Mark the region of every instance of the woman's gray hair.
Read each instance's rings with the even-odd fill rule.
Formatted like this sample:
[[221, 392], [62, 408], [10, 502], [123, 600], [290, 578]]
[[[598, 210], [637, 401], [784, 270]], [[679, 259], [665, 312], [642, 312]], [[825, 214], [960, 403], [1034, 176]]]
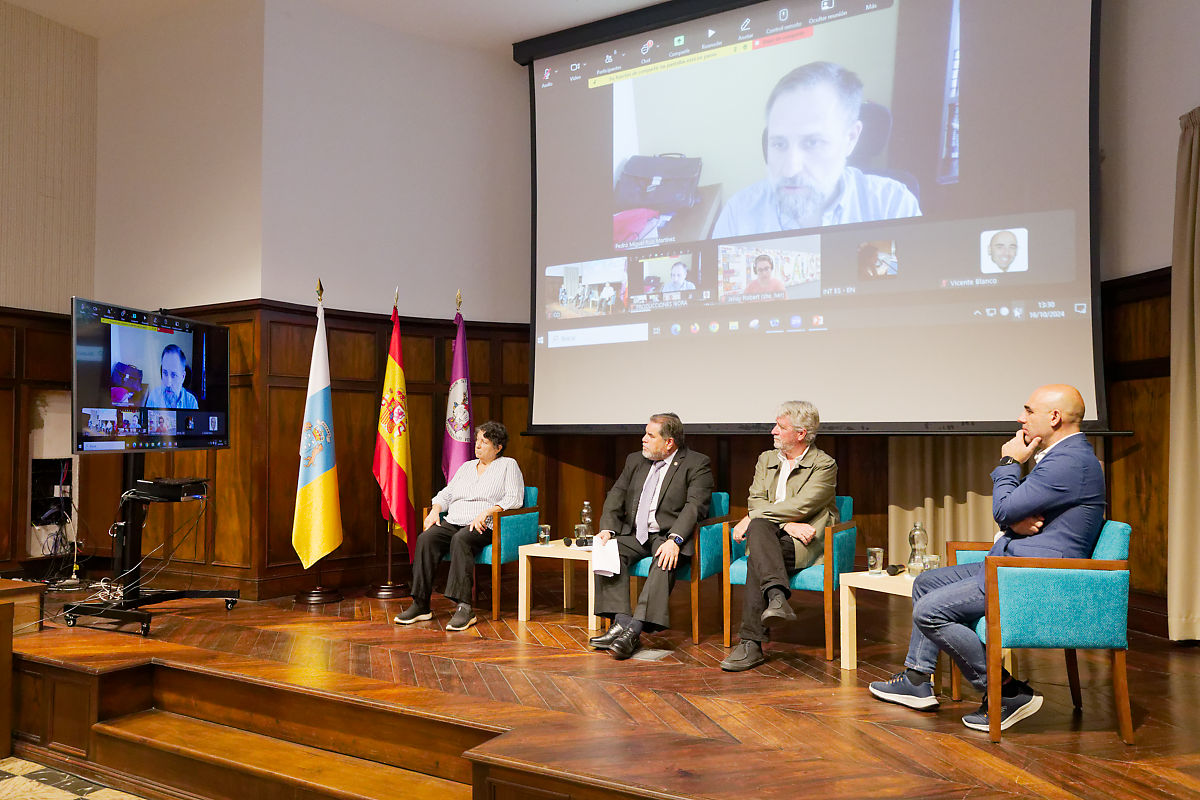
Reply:
[[781, 403], [775, 417], [787, 417], [795, 428], [802, 428], [806, 431], [805, 442], [810, 443], [815, 440], [820, 424], [819, 414], [815, 405], [809, 401], [801, 400], [795, 400]]

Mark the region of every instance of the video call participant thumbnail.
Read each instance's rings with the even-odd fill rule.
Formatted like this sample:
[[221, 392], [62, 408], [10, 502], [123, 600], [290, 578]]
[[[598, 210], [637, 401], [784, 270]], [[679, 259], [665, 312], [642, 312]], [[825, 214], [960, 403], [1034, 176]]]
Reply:
[[161, 376], [160, 385], [149, 392], [143, 403], [143, 407], [151, 408], [198, 409], [198, 404], [195, 396], [183, 386], [187, 373], [187, 359], [181, 348], [175, 344], [169, 344], [163, 350], [160, 358]]
[[755, 257], [753, 270], [755, 274], [754, 279], [748, 283], [743, 291], [743, 295], [754, 295], [767, 294], [786, 291], [785, 285], [779, 278], [774, 276], [774, 263], [770, 256], [761, 254]]
[[855, 73], [831, 62], [813, 62], [788, 72], [773, 88], [766, 105], [766, 126], [761, 137], [767, 177], [735, 193], [721, 211], [711, 238], [760, 234], [805, 228], [921, 216], [918, 200], [903, 183], [883, 176], [866, 174], [846, 163], [859, 141], [864, 126], [859, 118], [864, 85]]
[[662, 288], [662, 292], [668, 292], [691, 291], [696, 289], [695, 284], [688, 280], [688, 267], [681, 261], [677, 261], [671, 266], [670, 279]]
[[984, 232], [983, 237], [987, 240], [986, 258], [981, 258], [981, 271], [986, 274], [1017, 272], [1028, 271], [1028, 262], [1027, 257], [1021, 245], [1021, 241], [1026, 235], [1026, 229], [1007, 229], [991, 232]]

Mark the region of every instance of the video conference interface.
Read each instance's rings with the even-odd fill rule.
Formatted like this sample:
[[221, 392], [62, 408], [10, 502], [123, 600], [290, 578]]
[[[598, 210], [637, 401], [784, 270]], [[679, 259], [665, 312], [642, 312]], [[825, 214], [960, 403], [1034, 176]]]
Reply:
[[[531, 87], [536, 132], [534, 424], [585, 418], [598, 422], [626, 422], [611, 404], [581, 410], [580, 397], [602, 397], [586, 376], [611, 374], [644, 346], [714, 346], [748, 368], [764, 370], [792, 353], [783, 342], [741, 350], [734, 343], [759, 334], [821, 334], [826, 352], [813, 353], [814, 364], [829, 368], [852, 353], [866, 371], [894, 363], [876, 346], [861, 348], [881, 327], [901, 349], [957, 362], [985, 349], [998, 332], [1033, 344], [1049, 330], [1082, 362], [1076, 379], [1091, 400], [1094, 374], [1089, 174], [1089, 0], [1069, 0], [1051, 7], [1028, 0], [999, 4], [981, 0], [773, 0], [533, 62]], [[926, 408], [888, 408], [840, 419], [947, 420]], [[538, 380], [538, 374], [575, 376], [572, 393]], [[705, 421], [749, 419], [732, 406]]]
[[75, 448], [77, 452], [228, 447], [228, 329], [162, 314], [75, 298], [73, 311], [75, 355], [74, 407], [75, 419]]

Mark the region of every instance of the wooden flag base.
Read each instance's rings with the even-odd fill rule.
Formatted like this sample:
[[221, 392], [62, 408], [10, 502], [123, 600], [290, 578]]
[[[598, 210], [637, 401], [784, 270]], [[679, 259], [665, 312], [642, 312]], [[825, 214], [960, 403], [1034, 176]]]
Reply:
[[371, 587], [364, 595], [372, 599], [385, 600], [397, 599], [410, 596], [411, 594], [409, 586], [404, 583], [394, 583], [390, 581], [386, 581], [378, 586]]
[[343, 595], [336, 589], [317, 586], [309, 590], [297, 593], [293, 599], [297, 603], [312, 605], [323, 604], [342, 601]]
[[364, 594], [367, 598], [386, 600], [396, 599], [411, 596], [410, 587], [404, 583], [395, 583], [392, 579], [394, 522], [389, 518], [386, 554], [387, 573], [385, 581], [381, 584], [370, 589]]

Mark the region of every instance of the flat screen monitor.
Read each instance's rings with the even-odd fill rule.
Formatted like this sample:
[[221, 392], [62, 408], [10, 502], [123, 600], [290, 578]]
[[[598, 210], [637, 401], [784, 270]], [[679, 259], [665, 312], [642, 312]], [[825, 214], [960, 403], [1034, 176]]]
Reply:
[[73, 385], [73, 448], [76, 453], [222, 448], [229, 446], [229, 410], [228, 328], [165, 314], [75, 297], [72, 301]]

